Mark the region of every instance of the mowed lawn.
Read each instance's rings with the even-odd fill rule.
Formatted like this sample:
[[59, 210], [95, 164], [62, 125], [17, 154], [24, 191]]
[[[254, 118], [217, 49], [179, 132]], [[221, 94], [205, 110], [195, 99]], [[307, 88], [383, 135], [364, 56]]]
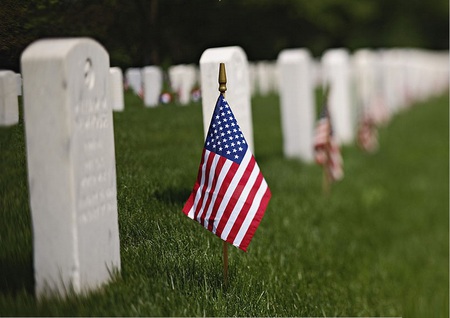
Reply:
[[396, 115], [387, 126], [380, 128], [380, 150], [374, 155], [365, 154], [355, 146], [344, 147], [345, 179], [333, 185], [329, 198], [322, 195], [322, 170], [315, 165], [283, 158], [278, 95], [253, 98], [255, 156], [272, 192], [272, 197], [265, 215], [246, 253], [233, 247], [229, 247], [229, 286], [223, 286], [222, 241], [180, 212], [195, 182], [203, 144], [202, 112], [200, 103], [184, 106], [168, 105], [146, 110], [137, 96], [126, 93], [126, 111], [114, 114], [118, 201], [122, 272], [101, 290], [84, 295], [72, 295], [63, 300], [57, 298], [36, 300], [34, 296], [32, 253], [32, 228], [28, 197], [23, 115], [18, 126], [0, 129], [0, 316], [369, 316], [448, 317], [449, 309], [449, 94], [428, 100]]

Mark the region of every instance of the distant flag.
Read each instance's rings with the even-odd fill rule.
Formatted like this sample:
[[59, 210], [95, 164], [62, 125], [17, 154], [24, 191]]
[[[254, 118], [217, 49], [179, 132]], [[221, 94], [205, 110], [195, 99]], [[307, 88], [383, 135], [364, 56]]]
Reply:
[[204, 227], [225, 241], [245, 251], [249, 244], [263, 216], [271, 195], [270, 190], [243, 135], [228, 103], [221, 93], [217, 101], [204, 145], [197, 179], [192, 192], [183, 209], [184, 213], [190, 218], [198, 222]]
[[379, 147], [378, 138], [378, 134], [377, 127], [373, 118], [373, 117], [369, 111], [365, 111], [362, 115], [360, 121], [358, 132], [358, 144], [361, 149], [367, 152], [372, 153], [376, 151]]
[[343, 162], [339, 147], [334, 137], [328, 106], [328, 89], [325, 94], [325, 101], [318, 121], [315, 130], [314, 145], [315, 161], [324, 168], [332, 181], [337, 181], [343, 178], [344, 175], [343, 170]]

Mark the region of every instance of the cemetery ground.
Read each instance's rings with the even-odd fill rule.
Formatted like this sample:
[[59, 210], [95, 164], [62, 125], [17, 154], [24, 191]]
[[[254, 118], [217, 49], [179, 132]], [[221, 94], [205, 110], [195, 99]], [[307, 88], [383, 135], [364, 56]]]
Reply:
[[380, 129], [380, 150], [374, 155], [365, 154], [355, 146], [343, 147], [345, 179], [333, 185], [330, 197], [322, 196], [322, 170], [317, 166], [283, 158], [278, 96], [256, 97], [252, 103], [256, 159], [272, 191], [272, 197], [265, 215], [246, 253], [233, 247], [229, 248], [229, 286], [223, 285], [221, 240], [185, 216], [181, 211], [195, 181], [203, 143], [202, 113], [200, 103], [185, 106], [167, 105], [145, 110], [138, 97], [126, 92], [125, 111], [114, 113], [114, 126], [122, 271], [106, 287], [86, 295], [71, 295], [66, 299], [43, 299], [38, 302], [34, 296], [31, 217], [29, 208], [22, 106], [19, 125], [0, 130], [0, 316], [370, 316], [449, 317], [449, 94], [416, 105], [410, 110], [397, 114], [387, 126]]

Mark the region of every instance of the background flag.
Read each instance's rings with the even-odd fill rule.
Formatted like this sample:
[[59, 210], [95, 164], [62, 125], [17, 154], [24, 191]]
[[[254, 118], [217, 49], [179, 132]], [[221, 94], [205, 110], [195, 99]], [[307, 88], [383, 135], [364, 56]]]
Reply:
[[318, 121], [316, 125], [314, 141], [314, 145], [315, 161], [326, 169], [332, 181], [336, 181], [342, 179], [344, 175], [343, 170], [343, 162], [339, 147], [334, 137], [331, 121], [328, 108], [328, 91], [327, 91], [324, 104]]
[[360, 125], [358, 131], [358, 144], [360, 148], [367, 152], [372, 153], [376, 151], [379, 147], [378, 138], [378, 133], [376, 125], [374, 120], [369, 111], [365, 111], [360, 120]]
[[197, 178], [192, 192], [183, 209], [184, 213], [190, 218], [198, 222], [207, 229], [229, 243], [245, 251], [249, 244], [263, 216], [271, 195], [270, 190], [240, 129], [230, 107], [221, 93], [216, 104], [204, 146]]

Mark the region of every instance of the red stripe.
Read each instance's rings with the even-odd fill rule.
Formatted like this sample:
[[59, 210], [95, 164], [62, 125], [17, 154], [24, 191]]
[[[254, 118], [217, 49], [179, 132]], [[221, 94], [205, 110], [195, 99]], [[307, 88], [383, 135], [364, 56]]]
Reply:
[[219, 190], [218, 189], [218, 194], [216, 199], [213, 203], [213, 207], [212, 212], [208, 220], [208, 224], [207, 229], [212, 232], [216, 214], [217, 216], [218, 209], [229, 186], [231, 182], [234, 177], [239, 166], [239, 164], [233, 162], [228, 172], [225, 177]]
[[255, 164], [255, 160], [250, 160], [242, 176], [233, 192], [233, 193], [228, 203], [220, 220], [216, 231], [216, 235], [220, 237], [223, 230], [227, 223], [231, 213], [236, 204], [240, 198], [242, 192], [247, 183], [252, 171]]
[[219, 176], [223, 166], [227, 159], [225, 157], [218, 155], [214, 153], [214, 156], [219, 156], [219, 157], [214, 174], [213, 178], [213, 182], [210, 189], [208, 198], [204, 207], [202, 213], [200, 220], [202, 225], [204, 224], [204, 220], [206, 216], [206, 212], [208, 211], [208, 207], [210, 206], [211, 202], [213, 196], [216, 191], [216, 185], [219, 178]]
[[259, 207], [249, 227], [247, 232], [243, 238], [239, 247], [243, 250], [246, 251], [247, 248], [260, 222], [264, 214], [269, 201], [271, 197], [271, 193], [269, 188], [267, 186], [267, 189], [261, 200]]
[[195, 194], [197, 191], [198, 190], [201, 179], [201, 168], [204, 162], [205, 150], [206, 149], [203, 149], [201, 157], [200, 166], [197, 176], [197, 179], [194, 185], [194, 187], [192, 191], [190, 196], [184, 206], [182, 210], [184, 212], [187, 216], [194, 203], [195, 198]]
[[[210, 172], [211, 172], [211, 165], [214, 157], [214, 153], [210, 152], [207, 160], [206, 165], [203, 184], [200, 184], [201, 188], [202, 187], [200, 191], [201, 195], [194, 212], [194, 219], [196, 219], [201, 211], [202, 213], [201, 209], [204, 198], [208, 184]], [[199, 172], [201, 175], [202, 168], [201, 167]]]
[[259, 172], [254, 184], [253, 185], [245, 202], [236, 220], [233, 225], [231, 230], [226, 240], [232, 244], [244, 221], [253, 202], [256, 194], [263, 180], [263, 175]]

